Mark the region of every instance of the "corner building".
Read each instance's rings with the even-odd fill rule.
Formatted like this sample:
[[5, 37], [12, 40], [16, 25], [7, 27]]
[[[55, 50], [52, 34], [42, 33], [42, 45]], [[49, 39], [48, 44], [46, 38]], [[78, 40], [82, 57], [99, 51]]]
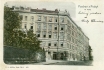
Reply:
[[83, 32], [79, 26], [78, 27], [71, 18], [69, 13], [66, 11], [60, 11], [56, 9], [54, 11], [48, 10], [44, 9], [46, 8], [40, 10], [40, 9], [36, 8], [38, 9], [32, 9], [28, 7], [27, 8], [21, 7], [12, 7], [14, 8], [10, 8], [14, 11], [18, 12], [21, 17], [22, 21], [21, 29], [22, 27], [22, 29], [26, 29], [27, 30], [32, 29], [36, 35], [37, 35], [38, 39], [42, 41], [41, 46], [41, 47], [45, 49], [46, 55], [46, 60], [61, 60], [76, 61], [89, 60], [89, 47], [88, 49], [89, 45], [89, 39]]

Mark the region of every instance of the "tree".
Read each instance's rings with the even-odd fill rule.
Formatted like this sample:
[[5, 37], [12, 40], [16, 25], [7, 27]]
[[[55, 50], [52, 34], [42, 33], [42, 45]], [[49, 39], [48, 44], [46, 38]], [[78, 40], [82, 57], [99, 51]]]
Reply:
[[93, 60], [92, 51], [92, 49], [90, 45], [89, 47], [89, 60]]
[[19, 29], [21, 24], [21, 20], [18, 13], [13, 11], [8, 7], [4, 6], [4, 45], [7, 45], [12, 46], [14, 41], [14, 36], [16, 32], [14, 32], [14, 29]]
[[25, 31], [19, 27], [22, 27], [20, 26], [21, 24], [21, 16], [20, 18], [19, 13], [16, 12], [11, 10], [10, 8], [5, 6], [4, 9], [4, 45], [17, 47], [31, 50], [36, 51], [42, 50], [41, 46], [40, 48], [40, 42], [42, 41], [39, 41], [35, 34], [34, 35], [33, 30], [25, 30]]
[[[12, 10], [8, 7], [5, 6], [4, 9], [4, 45], [7, 46], [13, 46], [10, 48], [15, 47], [17, 47], [17, 49], [19, 52], [21, 47], [23, 51], [24, 50], [25, 53], [26, 51], [24, 49], [28, 50], [28, 54], [23, 53], [21, 53], [23, 55], [23, 54], [26, 55], [21, 57], [21, 55], [19, 55], [20, 53], [18, 54], [17, 53], [18, 53], [18, 52], [14, 54], [14, 55], [11, 56], [14, 58], [16, 54], [20, 58], [20, 59], [28, 55], [28, 59], [31, 61], [36, 55], [36, 53], [40, 53], [40, 51], [43, 55], [44, 57], [45, 55], [44, 49], [43, 51], [41, 47], [40, 48], [40, 44], [41, 40], [40, 42], [37, 37], [33, 32], [33, 30], [27, 30], [21, 29], [21, 16], [18, 15], [20, 14]], [[3, 47], [6, 48], [8, 47]]]

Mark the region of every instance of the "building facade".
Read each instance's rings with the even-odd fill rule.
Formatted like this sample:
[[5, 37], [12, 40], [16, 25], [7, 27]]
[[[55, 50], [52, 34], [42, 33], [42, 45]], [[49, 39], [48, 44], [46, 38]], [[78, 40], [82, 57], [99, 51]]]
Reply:
[[89, 39], [83, 32], [79, 26], [78, 27], [71, 18], [69, 13], [66, 11], [60, 11], [56, 9], [54, 11], [48, 10], [44, 9], [46, 8], [40, 10], [40, 9], [36, 8], [38, 9], [32, 9], [28, 7], [27, 8], [21, 7], [13, 7], [12, 10], [18, 12], [22, 20], [22, 24], [21, 27], [22, 29], [26, 29], [27, 30], [32, 29], [36, 35], [37, 35], [38, 39], [42, 41], [41, 46], [41, 47], [45, 49], [46, 55], [46, 60], [63, 60], [74, 61], [89, 60], [89, 54], [88, 50], [89, 44]]

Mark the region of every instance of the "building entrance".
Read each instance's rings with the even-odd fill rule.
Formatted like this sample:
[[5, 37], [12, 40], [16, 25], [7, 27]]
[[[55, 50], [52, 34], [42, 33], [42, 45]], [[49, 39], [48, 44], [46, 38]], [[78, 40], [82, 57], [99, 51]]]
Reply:
[[56, 60], [57, 59], [57, 55], [55, 51], [53, 54], [53, 60]]
[[62, 52], [61, 54], [61, 60], [65, 59], [64, 58], [64, 54]]

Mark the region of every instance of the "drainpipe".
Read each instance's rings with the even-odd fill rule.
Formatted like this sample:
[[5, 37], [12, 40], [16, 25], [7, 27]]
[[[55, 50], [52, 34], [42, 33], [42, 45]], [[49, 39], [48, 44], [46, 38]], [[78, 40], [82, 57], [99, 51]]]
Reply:
[[59, 36], [60, 30], [59, 32], [60, 27], [59, 22], [59, 12], [57, 13], [58, 19], [58, 38], [57, 42], [58, 40], [57, 51], [57, 61], [59, 59], [58, 55], [59, 55], [58, 49], [59, 45]]

